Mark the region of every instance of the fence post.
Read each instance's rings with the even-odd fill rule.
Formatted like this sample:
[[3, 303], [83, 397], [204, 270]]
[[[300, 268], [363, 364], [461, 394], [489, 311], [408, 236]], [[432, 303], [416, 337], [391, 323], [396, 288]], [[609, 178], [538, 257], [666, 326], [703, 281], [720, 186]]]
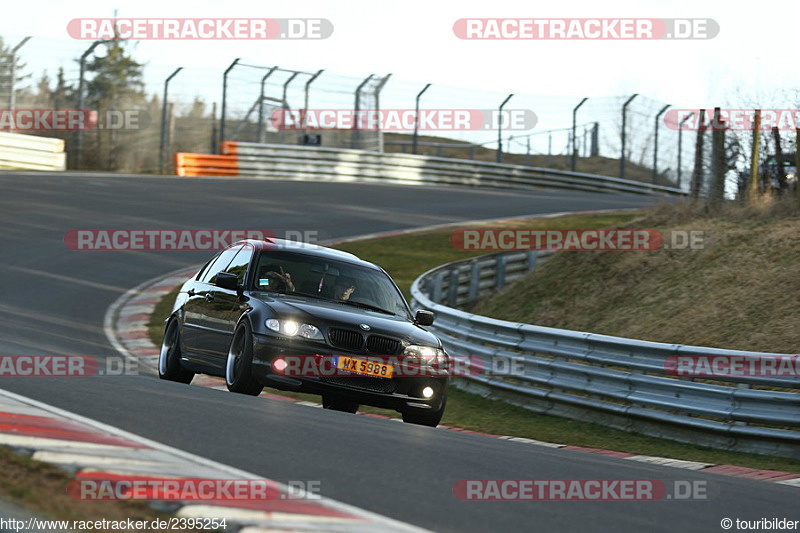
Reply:
[[509, 94], [499, 107], [498, 118], [498, 140], [497, 159], [497, 163], [502, 163], [502, 112], [503, 108], [508, 101], [515, 95]]
[[263, 134], [264, 124], [264, 110], [265, 88], [266, 80], [280, 67], [274, 66], [262, 77], [261, 84], [259, 103], [258, 121], [256, 138], [257, 142], [264, 142]]
[[624, 104], [622, 108], [622, 123], [621, 142], [622, 150], [621, 148], [620, 167], [620, 178], [623, 179], [625, 178], [625, 162], [626, 156], [625, 152], [626, 142], [626, 125], [627, 107], [638, 94], [633, 94]]
[[[240, 60], [240, 58], [236, 58], [224, 72], [223, 77], [223, 90], [221, 114], [219, 133], [219, 137], [220, 145], [225, 139], [226, 112], [227, 96], [227, 77], [229, 73], [236, 65]], [[218, 144], [215, 153], [220, 153], [220, 148]]]
[[683, 124], [692, 117], [694, 113], [692, 112], [681, 121], [679, 125], [678, 136], [678, 158], [677, 181], [677, 188], [681, 190], [682, 168], [682, 138]]
[[183, 67], [179, 67], [165, 80], [164, 87], [164, 93], [162, 105], [162, 115], [160, 133], [159, 156], [159, 173], [163, 174], [164, 170], [166, 151], [166, 138], [167, 118], [168, 96], [168, 86], [170, 81], [181, 71]]
[[372, 78], [376, 75], [372, 74], [366, 78], [357, 86], [355, 93], [354, 117], [353, 130], [351, 141], [351, 147], [355, 149], [360, 148], [359, 127], [360, 97], [361, 90], [372, 80]]
[[412, 153], [417, 155], [418, 137], [419, 115], [419, 104], [421, 96], [424, 94], [431, 85], [429, 82], [416, 96], [415, 113], [415, 123], [413, 135], [413, 144]]
[[652, 174], [652, 183], [656, 185], [657, 175], [658, 153], [658, 140], [659, 124], [659, 120], [661, 116], [671, 105], [667, 104], [659, 111], [655, 118], [654, 143], [653, 165]]
[[580, 107], [588, 100], [588, 97], [584, 97], [577, 106], [573, 109], [572, 116], [572, 136], [571, 167], [571, 171], [576, 172], [576, 141], [575, 143], [576, 135], [576, 122], [577, 112]]

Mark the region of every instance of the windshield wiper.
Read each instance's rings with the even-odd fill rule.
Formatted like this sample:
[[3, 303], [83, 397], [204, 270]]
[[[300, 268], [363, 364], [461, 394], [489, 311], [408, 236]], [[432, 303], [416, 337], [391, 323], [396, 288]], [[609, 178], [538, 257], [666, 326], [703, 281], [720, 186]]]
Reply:
[[399, 316], [395, 313], [387, 310], [373, 305], [360, 302], [355, 302], [347, 300], [333, 300], [340, 304], [349, 305], [366, 309], [390, 315], [395, 316]]

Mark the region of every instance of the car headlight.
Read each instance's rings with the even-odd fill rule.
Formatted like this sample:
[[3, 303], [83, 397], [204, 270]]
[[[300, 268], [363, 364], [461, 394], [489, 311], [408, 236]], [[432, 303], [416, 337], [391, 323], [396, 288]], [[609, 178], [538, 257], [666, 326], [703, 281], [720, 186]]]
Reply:
[[301, 323], [291, 320], [280, 320], [272, 318], [266, 320], [265, 324], [267, 328], [275, 332], [291, 337], [297, 336], [311, 340], [325, 340], [319, 329], [315, 326], [310, 324]]
[[430, 366], [443, 366], [447, 364], [448, 358], [444, 350], [433, 347], [418, 345], [409, 345], [404, 350], [403, 355], [412, 358], [421, 365]]

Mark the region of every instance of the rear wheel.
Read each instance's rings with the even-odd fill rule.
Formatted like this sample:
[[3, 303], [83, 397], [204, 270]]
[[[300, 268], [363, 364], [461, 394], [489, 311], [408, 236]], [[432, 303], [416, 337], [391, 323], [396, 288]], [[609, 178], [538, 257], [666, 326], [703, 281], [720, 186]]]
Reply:
[[444, 398], [441, 407], [437, 410], [429, 410], [415, 409], [402, 412], [402, 416], [403, 422], [408, 423], [432, 427], [436, 427], [439, 423], [444, 413], [446, 402], [446, 398]]
[[324, 409], [328, 409], [350, 413], [356, 413], [360, 404], [351, 400], [349, 400], [333, 395], [322, 395], [322, 404]]
[[253, 341], [250, 325], [245, 318], [236, 329], [229, 351], [226, 364], [226, 383], [228, 390], [232, 392], [255, 396], [259, 395], [263, 389], [263, 385], [258, 382], [252, 373]]
[[187, 384], [191, 382], [195, 374], [183, 368], [180, 361], [181, 356], [180, 339], [180, 333], [177, 319], [171, 318], [167, 326], [159, 355], [158, 366], [159, 377], [163, 379]]

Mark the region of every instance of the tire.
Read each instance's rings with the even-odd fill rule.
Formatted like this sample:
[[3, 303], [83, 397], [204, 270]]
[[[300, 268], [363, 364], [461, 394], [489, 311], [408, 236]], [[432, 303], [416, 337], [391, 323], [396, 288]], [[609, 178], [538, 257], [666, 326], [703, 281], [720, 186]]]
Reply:
[[177, 319], [171, 318], [166, 328], [158, 360], [158, 371], [160, 379], [189, 384], [194, 377], [194, 373], [183, 368], [181, 364], [180, 331]]
[[322, 395], [322, 404], [324, 409], [327, 409], [355, 414], [358, 410], [359, 404], [356, 402], [332, 395]]
[[402, 412], [402, 418], [404, 423], [407, 423], [432, 427], [436, 427], [443, 416], [446, 404], [446, 398], [444, 398], [441, 406], [437, 411], [417, 409]]
[[232, 392], [254, 396], [258, 396], [262, 391], [264, 387], [252, 374], [253, 341], [249, 322], [245, 319], [237, 326], [228, 354], [225, 377], [227, 389]]

